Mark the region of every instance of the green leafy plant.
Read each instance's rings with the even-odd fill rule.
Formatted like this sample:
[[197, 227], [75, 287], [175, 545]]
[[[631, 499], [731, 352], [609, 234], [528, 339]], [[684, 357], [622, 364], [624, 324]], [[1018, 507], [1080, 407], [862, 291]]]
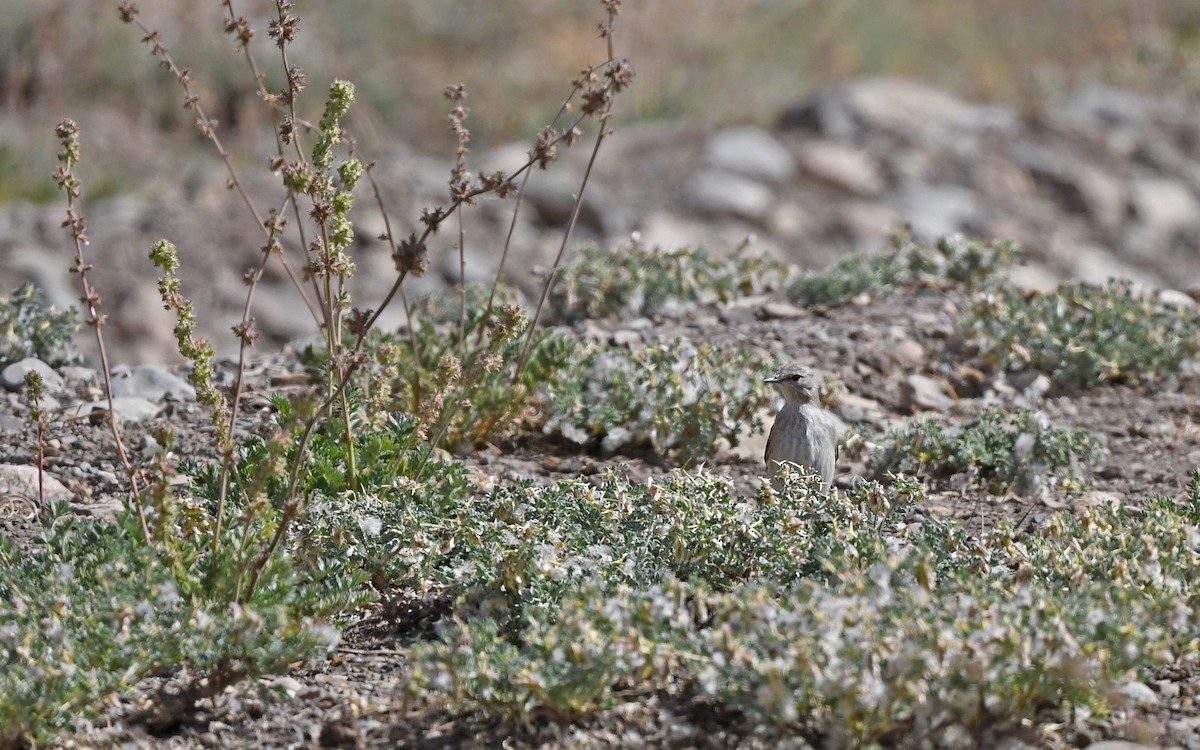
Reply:
[[[74, 518], [66, 504], [47, 508], [47, 529], [35, 548], [23, 554], [4, 538], [0, 543], [0, 659], [0, 747], [14, 747], [25, 741], [47, 741], [51, 730], [65, 728], [90, 713], [102, 698], [129, 686], [149, 673], [165, 670], [193, 675], [178, 694], [162, 701], [146, 722], [156, 729], [170, 728], [179, 719], [179, 711], [235, 682], [282, 669], [288, 662], [329, 651], [338, 641], [338, 631], [327, 624], [328, 616], [364, 602], [362, 591], [344, 581], [337, 587], [303, 573], [284, 556], [275, 560], [254, 596], [238, 604], [218, 594], [205, 573], [211, 561], [218, 570], [231, 561], [207, 559], [203, 537], [193, 531], [155, 545], [147, 545], [136, 517], [126, 513], [115, 523]], [[195, 512], [182, 507], [182, 516], [196, 518]]]
[[[349, 81], [333, 81], [315, 126], [297, 105], [306, 76], [285, 54], [301, 25], [290, 2], [277, 2], [268, 26], [287, 80], [283, 91], [269, 91], [252, 52], [253, 25], [223, 2], [224, 28], [255, 73], [254, 84], [269, 110], [277, 150], [269, 165], [286, 192], [279, 205], [261, 210], [246, 190], [188, 69], [178, 65], [160, 32], [145, 25], [135, 4], [122, 1], [117, 10], [183, 92], [183, 105], [226, 166], [230, 183], [262, 231], [259, 263], [245, 274], [247, 289], [242, 318], [231, 327], [240, 347], [229, 393], [214, 388], [213, 346], [196, 335], [196, 317], [178, 276], [179, 254], [166, 239], [153, 245], [150, 260], [163, 272], [158, 285], [164, 306], [175, 314], [178, 350], [193, 363], [191, 378], [216, 427], [211, 464], [186, 466], [194, 497], [178, 489], [170, 431], [156, 431], [159, 454], [142, 460], [126, 452], [122, 427], [110, 408], [107, 422], [130, 488], [117, 524], [79, 521], [61, 506], [44, 511], [47, 533], [26, 552], [3, 540], [0, 565], [13, 574], [0, 579], [0, 747], [43, 742], [106, 697], [151, 673], [169, 677], [139, 720], [155, 732], [171, 728], [198, 701], [245, 679], [275, 672], [336, 642], [338, 616], [394, 589], [420, 591], [397, 562], [396, 537], [384, 548], [366, 530], [357, 539], [361, 555], [346, 555], [342, 545], [371, 499], [383, 498], [390, 512], [425, 507], [446, 515], [469, 492], [461, 470], [433, 460], [433, 443], [502, 434], [528, 407], [528, 395], [566, 356], [536, 323], [555, 273], [550, 273], [531, 323], [520, 309], [489, 301], [468, 319], [465, 288], [460, 298], [457, 336], [410, 325], [407, 340], [372, 336], [380, 312], [397, 296], [404, 302], [403, 282], [425, 270], [428, 237], [457, 216], [460, 269], [465, 277], [465, 234], [460, 213], [483, 194], [509, 195], [520, 190], [514, 178], [555, 162], [558, 150], [581, 138], [586, 119], [598, 123], [592, 159], [608, 133], [612, 101], [633, 79], [628, 63], [614, 57], [613, 39], [618, 0], [605, 0], [605, 59], [579, 75], [554, 122], [539, 133], [526, 163], [513, 174], [472, 172], [467, 165], [466, 93], [460, 85], [447, 90], [458, 149], [448, 184], [450, 204], [423, 211], [420, 231], [396, 240], [384, 213], [396, 268], [392, 289], [373, 311], [354, 308], [348, 292], [355, 189], [365, 177], [382, 212], [384, 201], [345, 129], [355, 89]], [[322, 340], [310, 392], [272, 401], [278, 420], [263, 438], [238, 439], [249, 352], [255, 341], [254, 293], [268, 263], [278, 263], [308, 309]], [[75, 244], [75, 264], [88, 324], [96, 336], [105, 391], [113, 399], [101, 296], [92, 284], [82, 197], [80, 128], [65, 119], [56, 128], [62, 148], [54, 181], [67, 197], [66, 227]], [[52, 343], [65, 319], [23, 315], [31, 296], [14, 302], [15, 335]], [[573, 99], [580, 100], [575, 120], [560, 123]], [[567, 227], [555, 266], [561, 262], [572, 229]], [[38, 421], [39, 465], [46, 427]], [[576, 197], [581, 201], [590, 164]]]
[[[416, 314], [414, 321], [415, 330], [409, 342], [390, 334], [374, 334], [366, 346], [368, 351], [382, 353], [386, 364], [386, 375], [376, 388], [376, 394], [389, 402], [379, 404], [383, 412], [399, 410], [417, 417], [417, 432], [424, 438], [452, 450], [486, 441], [498, 441], [511, 437], [530, 424], [539, 405], [541, 389], [556, 382], [564, 368], [571, 363], [577, 345], [571, 339], [544, 329], [534, 334], [525, 365], [514, 375], [511, 365], [517, 358], [530, 323], [519, 306], [507, 305], [489, 315], [483, 308], [469, 308], [462, 324], [464, 345], [457, 341], [457, 323], [439, 323], [437, 315]], [[432, 379], [420, 379], [419, 373], [436, 373]]]
[[887, 435], [883, 449], [871, 460], [871, 472], [878, 477], [891, 473], [902, 473], [942, 480], [957, 474], [968, 473], [972, 482], [996, 495], [1013, 490], [1026, 495], [1045, 485], [1061, 491], [1078, 492], [1088, 485], [1081, 466], [1099, 456], [1099, 441], [1085, 430], [1065, 430], [1051, 425], [1044, 414], [1023, 409], [1011, 413], [996, 406], [986, 406], [979, 416], [959, 429], [952, 430], [931, 419], [922, 419]]
[[1109, 382], [1128, 383], [1151, 381], [1178, 370], [1181, 364], [1200, 349], [1200, 315], [1190, 308], [1173, 306], [1135, 290], [1130, 280], [1113, 280], [1097, 288], [1077, 282], [1062, 283], [1053, 293], [1026, 295], [1013, 288], [1004, 288], [981, 295], [966, 320], [966, 327], [982, 357], [1008, 370], [1036, 370], [1047, 374], [1058, 391], [1078, 390]]
[[46, 305], [38, 288], [30, 283], [24, 283], [11, 293], [0, 298], [0, 366], [28, 357], [35, 357], [55, 367], [79, 362], [79, 354], [74, 345], [74, 334], [78, 327], [78, 320], [75, 310], [58, 311]]
[[633, 243], [608, 249], [590, 245], [559, 271], [560, 279], [554, 286], [547, 301], [546, 319], [550, 322], [570, 322], [582, 319], [607, 317], [628, 318], [663, 313], [679, 313], [701, 305], [730, 301], [741, 296], [763, 293], [782, 286], [790, 274], [788, 266], [767, 256], [748, 254], [741, 248], [727, 258], [719, 258], [700, 250], [685, 248], [668, 251]]
[[[415, 698], [520, 722], [538, 716], [565, 720], [601, 710], [618, 696], [658, 693], [704, 696], [772, 722], [778, 735], [792, 734], [799, 722], [806, 734], [839, 746], [882, 744], [918, 735], [949, 746], [993, 745], [1019, 726], [1036, 729], [1049, 707], [1103, 709], [1115, 675], [1169, 659], [1196, 638], [1200, 596], [1189, 572], [1200, 562], [1194, 540], [1200, 521], [1200, 481], [1194, 481], [1183, 503], [1157, 497], [1140, 509], [1123, 502], [1049, 519], [1042, 534], [1019, 537], [1006, 525], [982, 546], [954, 525], [927, 519], [919, 524], [900, 524], [920, 488], [902, 477], [891, 489], [870, 483], [850, 498], [815, 492], [811, 481], [788, 472], [778, 493], [766, 486], [754, 501], [734, 497], [703, 474], [682, 477], [652, 490], [647, 530], [617, 545], [610, 537], [545, 531], [554, 560], [571, 561], [582, 577], [568, 575], [550, 607], [525, 608], [519, 638], [488, 607], [463, 609], [437, 640], [413, 648]], [[662, 550], [656, 531], [691, 517], [670, 512], [685, 497], [697, 497], [704, 508], [742, 509], [736, 515], [703, 515], [684, 525], [750, 544], [728, 555], [764, 566], [677, 568], [680, 552], [698, 539], [689, 536]], [[586, 508], [630, 508], [623, 512], [565, 513], [592, 528], [611, 527], [639, 517], [621, 485], [605, 484], [588, 492]], [[556, 564], [528, 567], [531, 577], [555, 577]]]
[[861, 294], [879, 296], [897, 285], [943, 279], [974, 287], [989, 286], [1003, 279], [1021, 250], [1015, 243], [995, 240], [986, 241], [955, 235], [943, 237], [931, 246], [917, 243], [907, 232], [898, 232], [891, 237], [891, 250], [872, 254], [857, 254], [849, 256], [822, 273], [811, 273], [801, 276], [790, 283], [789, 295], [792, 300], [807, 306], [839, 305]]
[[582, 345], [559, 381], [548, 389], [543, 431], [574, 443], [611, 452], [623, 449], [650, 449], [662, 455], [672, 455], [684, 462], [702, 460], [714, 455], [722, 439], [734, 444], [745, 429], [762, 430], [758, 412], [768, 404], [768, 395], [755, 373], [762, 371], [761, 363], [745, 352], [722, 352], [707, 344], [695, 346], [680, 339], [670, 343], [653, 343], [635, 352], [618, 346]]

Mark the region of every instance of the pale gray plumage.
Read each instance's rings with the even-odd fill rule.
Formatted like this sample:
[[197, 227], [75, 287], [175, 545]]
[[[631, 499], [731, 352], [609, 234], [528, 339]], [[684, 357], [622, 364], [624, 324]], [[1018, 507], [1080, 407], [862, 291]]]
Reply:
[[778, 469], [778, 463], [785, 461], [794, 463], [820, 475], [823, 481], [823, 489], [829, 489], [833, 481], [838, 438], [835, 418], [819, 406], [816, 377], [809, 367], [793, 365], [782, 367], [763, 381], [771, 385], [783, 396], [785, 403], [779, 412], [769, 435], [764, 457], [769, 475], [774, 475]]

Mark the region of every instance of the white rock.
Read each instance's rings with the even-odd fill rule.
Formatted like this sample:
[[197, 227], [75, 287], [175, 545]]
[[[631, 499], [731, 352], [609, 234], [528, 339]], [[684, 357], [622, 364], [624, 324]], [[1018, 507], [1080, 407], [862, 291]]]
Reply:
[[718, 170], [741, 175], [752, 179], [781, 182], [789, 178], [795, 171], [796, 165], [789, 151], [770, 134], [758, 127], [742, 126], [727, 129], [713, 135], [706, 144], [705, 156], [708, 163]]
[[853, 146], [832, 141], [819, 141], [805, 144], [799, 153], [798, 162], [804, 172], [819, 182], [855, 195], [870, 196], [878, 194], [886, 185], [876, 162], [864, 151]]
[[1136, 180], [1131, 184], [1129, 198], [1130, 207], [1134, 215], [1141, 221], [1161, 233], [1168, 234], [1200, 223], [1200, 203], [1184, 183], [1175, 180], [1160, 178]]
[[773, 191], [761, 184], [740, 176], [714, 170], [704, 170], [692, 176], [685, 187], [684, 201], [692, 210], [701, 215], [717, 217], [723, 215], [732, 216], [757, 223], [766, 219], [774, 202]]
[[1183, 292], [1171, 289], [1162, 289], [1157, 292], [1158, 301], [1165, 305], [1182, 308], [1193, 309], [1197, 307], [1197, 302], [1189, 295]]
[[[133, 396], [124, 396], [113, 398], [113, 410], [122, 421], [141, 421], [152, 418], [161, 411], [162, 406], [144, 398]], [[94, 414], [99, 418], [106, 419], [105, 413], [108, 408], [108, 402], [105, 398], [76, 406], [73, 411], [74, 415], [78, 417], [88, 417]]]
[[25, 377], [30, 372], [37, 372], [42, 378], [45, 391], [56, 391], [62, 388], [64, 383], [63, 378], [48, 364], [34, 357], [28, 357], [9, 365], [0, 372], [0, 385], [10, 391], [21, 391], [25, 386]]
[[1159, 704], [1159, 697], [1150, 687], [1143, 683], [1138, 681], [1132, 681], [1122, 684], [1119, 689], [1120, 693], [1136, 704], [1153, 706]]
[[176, 375], [166, 368], [158, 365], [139, 365], [132, 367], [117, 365], [111, 371], [113, 394], [119, 397], [139, 397], [153, 401], [161, 400], [168, 396], [176, 400], [193, 400], [196, 394], [193, 386], [183, 378]]
[[906, 377], [901, 390], [902, 400], [905, 406], [913, 411], [926, 410], [945, 412], [949, 410], [952, 404], [952, 400], [946, 392], [946, 385], [940, 380], [921, 374], [914, 374]]
[[[36, 506], [38, 499], [38, 470], [36, 466], [20, 465], [0, 465], [0, 497], [11, 498], [21, 498]], [[44, 498], [48, 501], [54, 500], [63, 501], [71, 500], [72, 492], [50, 473], [42, 472]]]

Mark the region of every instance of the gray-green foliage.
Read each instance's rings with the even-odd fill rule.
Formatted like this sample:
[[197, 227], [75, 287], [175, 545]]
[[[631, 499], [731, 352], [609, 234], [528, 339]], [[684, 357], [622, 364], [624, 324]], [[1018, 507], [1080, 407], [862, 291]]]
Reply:
[[582, 343], [556, 383], [546, 388], [544, 432], [577, 444], [609, 451], [650, 448], [658, 453], [674, 455], [681, 461], [703, 460], [714, 455], [722, 439], [734, 443], [746, 429], [761, 430], [762, 424], [756, 413], [769, 403], [767, 392], [755, 374], [762, 370], [761, 364], [745, 351], [723, 352], [707, 344], [696, 345], [680, 340], [669, 343], [653, 343], [635, 352], [622, 347]]
[[1065, 430], [1050, 424], [1045, 415], [1025, 409], [1008, 412], [995, 405], [984, 408], [978, 417], [959, 428], [949, 429], [933, 419], [921, 419], [887, 435], [882, 451], [871, 461], [871, 471], [877, 478], [892, 472], [941, 479], [969, 471], [972, 481], [992, 493], [1000, 494], [1012, 489], [1024, 495], [1048, 483], [1057, 490], [1078, 491], [1087, 485], [1081, 465], [1098, 457], [1101, 444], [1086, 430]]
[[[645, 492], [618, 485], [543, 487], [531, 496], [548, 498], [496, 517], [511, 533], [487, 535], [502, 542], [485, 572], [503, 568], [520, 549], [519, 591], [543, 591], [547, 605], [524, 608], [519, 638], [513, 638], [509, 607], [465, 607], [437, 641], [416, 645], [413, 668], [418, 697], [447, 701], [458, 710], [524, 720], [534, 714], [568, 718], [600, 709], [620, 691], [698, 692], [776, 723], [781, 734], [797, 722], [837, 746], [865, 746], [916, 733], [946, 746], [979, 746], [1054, 707], [1103, 706], [1111, 677], [1168, 660], [1200, 635], [1200, 595], [1192, 572], [1199, 563], [1200, 505], [1196, 481], [1184, 503], [1156, 498], [1139, 509], [1123, 502], [1049, 519], [1041, 534], [1018, 538], [1010, 528], [999, 528], [993, 544], [979, 545], [949, 523], [901, 523], [920, 491], [904, 479], [891, 491], [869, 483], [854, 496], [822, 495], [789, 473], [779, 494], [767, 486], [756, 498], [736, 498], [719, 478], [701, 474], [674, 478]], [[636, 533], [615, 538], [602, 532], [626, 524]], [[707, 537], [742, 546], [705, 545]], [[505, 591], [499, 577], [484, 590]]]
[[77, 315], [74, 309], [59, 311], [46, 305], [38, 288], [30, 283], [23, 283], [9, 295], [0, 297], [0, 366], [28, 357], [35, 357], [53, 366], [70, 364], [79, 360], [79, 353], [75, 350], [73, 337], [78, 325]]
[[790, 274], [788, 266], [767, 256], [749, 254], [740, 250], [724, 259], [692, 248], [669, 250], [650, 249], [635, 243], [607, 249], [596, 246], [587, 247], [573, 260], [562, 268], [547, 300], [543, 318], [550, 323], [605, 317], [629, 318], [661, 313], [679, 313], [700, 305], [729, 301], [738, 297], [765, 292], [783, 285]]
[[127, 513], [116, 523], [72, 517], [66, 506], [50, 508], [47, 531], [28, 552], [0, 537], [0, 694], [0, 747], [49, 738], [49, 733], [90, 715], [104, 698], [161, 669], [191, 668], [198, 684], [201, 676], [217, 687], [286, 668], [290, 662], [332, 649], [340, 633], [325, 623], [328, 615], [363, 600], [355, 591], [334, 592], [284, 555], [270, 564], [253, 598], [239, 602], [229, 599], [208, 575], [210, 562], [218, 569], [229, 561], [205, 559], [199, 540], [185, 533], [155, 546], [146, 544], [136, 518]]
[[1178, 369], [1183, 361], [1195, 355], [1200, 347], [1200, 314], [1190, 307], [1175, 306], [1134, 290], [1130, 280], [1113, 280], [1098, 288], [1077, 282], [1066, 282], [1049, 294], [1028, 295], [1008, 287], [981, 296], [968, 317], [966, 326], [983, 355], [1010, 370], [1031, 369], [1048, 374], [1058, 390], [1075, 390], [1110, 382], [1136, 383], [1145, 380], [1153, 380]]
[[856, 254], [848, 256], [824, 272], [805, 274], [791, 281], [788, 290], [792, 300], [808, 306], [841, 304], [860, 294], [881, 295], [899, 284], [917, 282], [928, 279], [943, 279], [960, 283], [970, 287], [987, 286], [1003, 279], [1012, 263], [1020, 254], [1020, 249], [1015, 243], [995, 240], [986, 241], [953, 235], [942, 238], [932, 245], [917, 243], [907, 232], [898, 232], [891, 237], [892, 249], [871, 254]]

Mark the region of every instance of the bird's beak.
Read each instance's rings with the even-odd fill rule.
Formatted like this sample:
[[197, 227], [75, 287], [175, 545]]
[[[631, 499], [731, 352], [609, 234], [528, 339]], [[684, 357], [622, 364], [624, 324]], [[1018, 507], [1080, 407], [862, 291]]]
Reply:
[[764, 378], [762, 382], [769, 384], [779, 382], [779, 378], [775, 375], [771, 375]]

